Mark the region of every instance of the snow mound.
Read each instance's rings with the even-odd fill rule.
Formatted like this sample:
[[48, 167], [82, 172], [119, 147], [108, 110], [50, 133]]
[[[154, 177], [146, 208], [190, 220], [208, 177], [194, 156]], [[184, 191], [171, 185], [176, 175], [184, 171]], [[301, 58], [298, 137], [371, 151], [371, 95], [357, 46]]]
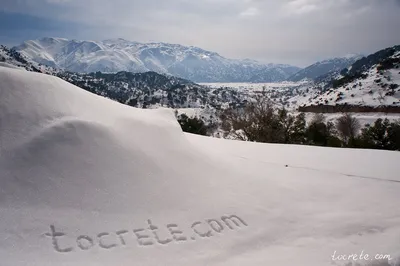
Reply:
[[[76, 266], [113, 265], [208, 265], [212, 266], [275, 265], [345, 265], [350, 262], [333, 260], [332, 255], [360, 253], [390, 255], [392, 265], [399, 254], [400, 212], [398, 207], [400, 179], [399, 152], [360, 150], [349, 150], [282, 145], [269, 145], [214, 139], [186, 134], [182, 132], [171, 110], [140, 110], [91, 94], [56, 77], [9, 68], [0, 68], [0, 265], [72, 265]], [[378, 261], [356, 261], [363, 266]]]

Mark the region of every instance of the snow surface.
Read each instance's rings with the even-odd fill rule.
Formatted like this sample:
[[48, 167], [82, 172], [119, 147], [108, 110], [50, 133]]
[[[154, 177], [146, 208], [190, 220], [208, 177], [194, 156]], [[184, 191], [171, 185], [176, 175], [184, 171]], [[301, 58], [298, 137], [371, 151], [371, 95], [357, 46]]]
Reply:
[[[99, 266], [108, 265], [133, 265], [152, 266], [169, 265], [214, 266], [305, 265], [310, 266], [345, 265], [349, 262], [333, 262], [331, 257], [335, 251], [342, 254], [367, 253], [372, 256], [377, 253], [390, 254], [392, 266], [400, 255], [399, 160], [399, 152], [308, 147], [304, 146], [259, 144], [202, 137], [183, 133], [170, 109], [142, 110], [126, 106], [87, 92], [53, 76], [0, 67], [0, 266], [50, 265]], [[363, 266], [370, 262], [358, 261]], [[226, 220], [233, 214], [233, 221]]]

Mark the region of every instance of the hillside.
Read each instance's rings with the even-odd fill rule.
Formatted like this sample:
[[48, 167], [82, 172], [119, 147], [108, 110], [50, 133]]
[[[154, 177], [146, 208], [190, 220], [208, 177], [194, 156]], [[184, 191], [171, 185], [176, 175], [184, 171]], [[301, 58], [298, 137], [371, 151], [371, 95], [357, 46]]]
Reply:
[[[400, 156], [398, 152], [335, 149], [286, 145], [272, 145], [205, 138], [182, 133], [171, 111], [137, 109], [94, 95], [53, 76], [13, 69], [0, 67], [0, 119], [1, 123], [0, 146], [0, 256], [2, 265], [24, 266], [29, 265], [92, 266], [127, 265], [138, 262], [143, 266], [165, 265], [220, 266], [298, 265], [317, 266], [333, 265], [332, 254], [351, 254], [361, 250], [372, 257], [376, 254], [388, 254], [393, 261], [399, 258], [400, 214], [398, 207], [399, 164]], [[389, 265], [382, 261], [357, 261], [361, 265]], [[349, 265], [347, 261], [334, 261], [337, 266]]]
[[304, 79], [309, 79], [313, 80], [322, 79], [328, 76], [334, 76], [340, 73], [341, 70], [350, 66], [359, 59], [362, 57], [358, 55], [350, 55], [346, 57], [335, 58], [322, 61], [315, 63], [303, 69], [296, 73], [292, 76], [287, 79], [290, 81], [300, 81]]
[[374, 112], [378, 111], [387, 112], [400, 112], [400, 45], [394, 47], [385, 49], [357, 61], [350, 67], [342, 71], [342, 77], [333, 81], [331, 86], [327, 90], [323, 90], [318, 94], [308, 100], [299, 110], [308, 111], [315, 111], [320, 110], [326, 112], [355, 111], [365, 111]]
[[168, 74], [197, 82], [274, 82], [284, 80], [299, 70], [299, 68], [288, 65], [262, 64], [253, 60], [239, 60], [227, 59], [216, 53], [204, 50], [200, 48], [166, 43], [141, 43], [118, 39], [99, 41], [80, 41], [57, 38], [44, 38], [40, 39], [27, 41], [14, 48], [33, 61], [73, 72], [118, 72], [122, 71], [133, 72], [143, 72], [152, 71], [164, 74]]
[[0, 65], [5, 64], [9, 66], [15, 66], [13, 67], [24, 69], [28, 71], [44, 73], [54, 73], [54, 69], [51, 68], [31, 61], [24, 56], [22, 55], [18, 52], [3, 45], [0, 45]]
[[67, 81], [86, 90], [131, 106], [144, 108], [157, 107], [184, 108], [209, 108], [220, 109], [224, 105], [243, 103], [247, 97], [248, 93], [239, 93], [235, 90], [230, 88], [210, 88], [196, 84], [190, 81], [170, 76], [162, 75], [154, 72], [138, 73], [123, 72], [113, 73], [99, 73], [81, 74], [66, 72], [60, 72], [58, 76]]

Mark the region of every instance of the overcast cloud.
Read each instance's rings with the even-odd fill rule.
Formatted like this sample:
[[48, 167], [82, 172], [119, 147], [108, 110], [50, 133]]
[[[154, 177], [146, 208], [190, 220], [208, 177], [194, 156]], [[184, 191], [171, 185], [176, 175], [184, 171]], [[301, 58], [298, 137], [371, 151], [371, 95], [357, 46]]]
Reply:
[[159, 41], [192, 45], [213, 51], [230, 58], [253, 58], [264, 62], [285, 63], [304, 66], [318, 60], [353, 53], [368, 53], [400, 43], [400, 0], [198, 0], [80, 0], [1, 0], [0, 9], [0, 42], [10, 45], [17, 44], [23, 40], [48, 36], [80, 39], [99, 40], [119, 37], [135, 41]]

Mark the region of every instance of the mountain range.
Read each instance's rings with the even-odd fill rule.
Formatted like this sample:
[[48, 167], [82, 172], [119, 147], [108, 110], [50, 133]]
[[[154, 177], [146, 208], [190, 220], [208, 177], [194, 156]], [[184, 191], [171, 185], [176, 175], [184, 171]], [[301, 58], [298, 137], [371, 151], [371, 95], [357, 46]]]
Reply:
[[297, 66], [278, 64], [263, 64], [254, 60], [245, 59], [245, 60], [228, 59], [214, 52], [207, 51], [197, 47], [163, 43], [142, 43], [129, 41], [122, 39], [114, 39], [102, 41], [81, 41], [47, 37], [39, 39], [26, 41], [13, 49], [24, 55], [29, 59], [38, 63], [79, 73], [102, 72], [114, 72], [125, 71], [134, 73], [151, 71], [175, 76], [198, 82], [279, 82], [285, 80], [300, 70]]
[[233, 88], [211, 88], [199, 85], [191, 81], [168, 75], [151, 72], [135, 73], [123, 71], [115, 73], [104, 73], [100, 72], [90, 73], [76, 73], [57, 69], [33, 62], [20, 53], [5, 46], [0, 46], [0, 66], [4, 66], [52, 75], [60, 78], [85, 90], [133, 107], [145, 108], [158, 107], [185, 108], [220, 109], [224, 105], [238, 106], [244, 104], [251, 95], [247, 92], [239, 92]]
[[[164, 74], [153, 72], [134, 73], [125, 71], [114, 73], [95, 72], [89, 73], [77, 73], [49, 67], [33, 61], [14, 49], [9, 49], [4, 46], [0, 46], [0, 64], [6, 64], [32, 71], [55, 75], [86, 90], [132, 106], [143, 108], [157, 106], [177, 108], [196, 108], [218, 110], [227, 106], [242, 106], [257, 93], [258, 89], [252, 89], [253, 85], [257, 87], [266, 87], [265, 91], [272, 101], [293, 110], [298, 110], [308, 112], [340, 112], [344, 111], [359, 112], [371, 111], [394, 112], [399, 112], [400, 102], [400, 46], [387, 48], [357, 60], [352, 65], [346, 65], [355, 58], [349, 56], [346, 61], [338, 59], [327, 60], [323, 63], [317, 63], [307, 71], [302, 72], [309, 77], [313, 71], [318, 71], [319, 66], [329, 65], [334, 67], [325, 68], [329, 72], [311, 80], [307, 76], [303, 82], [289, 83], [282, 83], [283, 87], [265, 84], [255, 84], [247, 86], [238, 82], [241, 88], [236, 88], [233, 83], [217, 83], [213, 86], [202, 86], [188, 80]], [[347, 66], [339, 71], [340, 62]]]

